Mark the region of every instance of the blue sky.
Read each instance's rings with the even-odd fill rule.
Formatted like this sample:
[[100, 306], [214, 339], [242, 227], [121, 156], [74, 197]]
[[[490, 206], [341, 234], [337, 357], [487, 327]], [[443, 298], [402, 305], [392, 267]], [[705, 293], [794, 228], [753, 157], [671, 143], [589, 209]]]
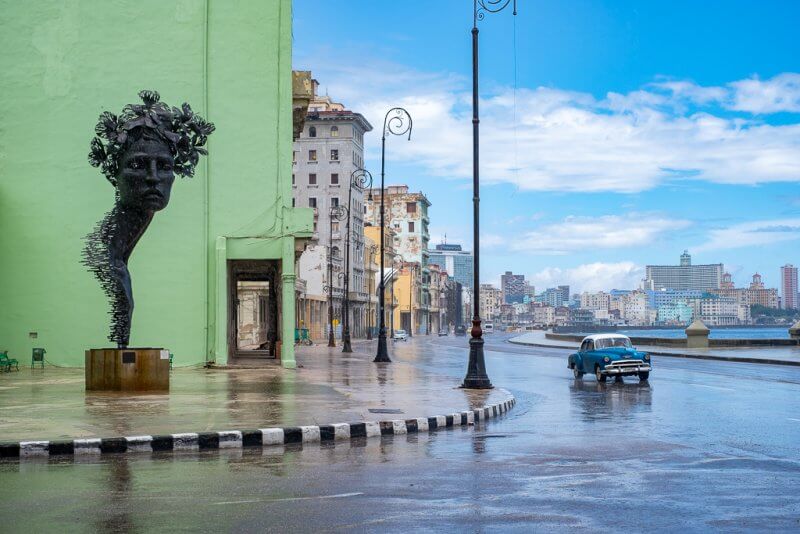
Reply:
[[[696, 263], [724, 263], [740, 286], [757, 270], [771, 286], [777, 286], [780, 265], [800, 262], [800, 42], [797, 38], [800, 2], [754, 1], [659, 2], [518, 0], [518, 17], [509, 9], [480, 21], [482, 228], [482, 280], [496, 283], [504, 270], [525, 274], [540, 289], [564, 282], [576, 289], [635, 288], [647, 263], [677, 263], [681, 251], [689, 249]], [[404, 183], [425, 193], [431, 201], [431, 242], [459, 242], [471, 249], [471, 45], [472, 3], [467, 0], [390, 2], [294, 0], [294, 68], [312, 70], [324, 92], [367, 117], [376, 129], [365, 137], [367, 166], [377, 177], [380, 167], [380, 129], [385, 111], [398, 104], [407, 108], [415, 120], [411, 142], [395, 136], [387, 142], [387, 184]]]

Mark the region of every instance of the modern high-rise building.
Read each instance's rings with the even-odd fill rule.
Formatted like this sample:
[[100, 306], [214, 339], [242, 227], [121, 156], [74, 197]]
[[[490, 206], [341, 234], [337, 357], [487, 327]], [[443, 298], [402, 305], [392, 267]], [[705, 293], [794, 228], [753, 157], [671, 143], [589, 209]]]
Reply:
[[680, 265], [646, 265], [646, 271], [645, 288], [655, 290], [667, 289], [686, 290], [707, 290], [718, 289], [722, 286], [724, 269], [723, 264], [692, 265], [688, 251], [684, 251], [680, 258]]
[[787, 264], [781, 268], [781, 273], [780, 277], [781, 283], [781, 287], [782, 307], [785, 309], [798, 309], [798, 268], [793, 266], [792, 264]]
[[506, 271], [505, 274], [501, 275], [501, 288], [503, 295], [503, 302], [506, 304], [523, 303], [527, 289], [524, 275], [514, 275], [511, 271]]
[[463, 286], [471, 289], [473, 285], [474, 269], [474, 258], [472, 252], [462, 250], [462, 246], [458, 244], [447, 244], [445, 243], [436, 245], [434, 250], [429, 251], [429, 262], [432, 264], [437, 264]]

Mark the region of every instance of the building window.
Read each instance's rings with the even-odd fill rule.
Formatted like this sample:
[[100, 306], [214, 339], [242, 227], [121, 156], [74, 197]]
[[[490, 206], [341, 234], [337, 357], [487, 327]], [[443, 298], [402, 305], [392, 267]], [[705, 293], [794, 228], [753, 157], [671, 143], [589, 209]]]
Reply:
[[317, 224], [318, 224], [316, 220], [314, 221], [313, 222], [313, 232], [317, 233]]
[[339, 198], [337, 197], [332, 197], [331, 200], [331, 207], [334, 208], [339, 206]]
[[317, 177], [316, 173], [310, 173], [309, 176], [309, 185], [316, 185], [317, 183]]
[[316, 126], [311, 126], [309, 129], [309, 137], [314, 138], [317, 136]]
[[338, 137], [339, 135], [339, 131], [337, 126], [332, 126], [330, 132], [330, 136], [333, 137]]
[[317, 161], [317, 151], [315, 150], [309, 150], [308, 159], [310, 161]]
[[296, 181], [296, 178], [294, 172], [292, 175], [292, 185], [295, 185]]
[[294, 208], [296, 205], [296, 199], [294, 198], [292, 198], [292, 207]]
[[417, 205], [416, 202], [407, 202], [406, 205], [407, 213], [416, 213], [417, 209]]
[[334, 222], [331, 223], [331, 231], [334, 232], [339, 232], [339, 223], [334, 221]]
[[317, 198], [313, 197], [309, 197], [309, 207], [313, 208], [317, 208]]
[[408, 230], [411, 234], [412, 233], [415, 231], [415, 226], [413, 220], [412, 222], [408, 222]]
[[339, 153], [338, 149], [332, 149], [330, 152], [330, 160], [333, 161], [339, 161]]
[[330, 181], [331, 185], [338, 185], [339, 183], [339, 177], [338, 173], [332, 173], [331, 176]]
[[293, 163], [296, 162], [297, 158], [297, 151], [293, 151]]

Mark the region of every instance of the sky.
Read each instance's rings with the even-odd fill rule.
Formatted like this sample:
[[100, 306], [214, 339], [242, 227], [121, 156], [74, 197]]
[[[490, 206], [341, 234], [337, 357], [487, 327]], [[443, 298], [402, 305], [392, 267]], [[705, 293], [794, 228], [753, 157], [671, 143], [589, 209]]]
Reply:
[[[647, 264], [677, 264], [682, 250], [688, 249], [695, 263], [723, 263], [739, 287], [759, 271], [768, 287], [778, 287], [781, 265], [800, 262], [800, 41], [797, 37], [800, 1], [735, 1], [517, 0], [517, 17], [509, 8], [480, 20], [481, 204], [481, 280], [496, 283], [505, 270], [525, 275], [539, 290], [568, 283], [574, 292], [638, 287]], [[465, 0], [378, 2], [371, 0], [294, 0], [293, 69], [311, 70], [323, 93], [364, 115], [375, 128], [365, 136], [365, 165], [377, 179], [380, 173], [380, 142], [384, 113], [394, 106], [404, 106], [413, 118], [412, 138], [389, 136], [386, 151], [386, 184], [406, 184], [430, 199], [431, 247], [445, 240], [472, 249], [472, 184], [471, 55], [472, 2]]]

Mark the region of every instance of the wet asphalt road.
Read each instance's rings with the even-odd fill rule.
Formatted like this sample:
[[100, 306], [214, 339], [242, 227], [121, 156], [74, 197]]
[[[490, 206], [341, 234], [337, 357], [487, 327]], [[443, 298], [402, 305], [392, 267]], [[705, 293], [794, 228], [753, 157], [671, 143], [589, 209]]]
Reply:
[[[492, 334], [487, 340], [487, 366], [492, 382], [513, 392], [519, 402], [511, 412], [481, 428], [451, 430], [325, 447], [314, 445], [280, 454], [266, 449], [186, 455], [122, 456], [96, 461], [50, 461], [0, 464], [0, 532], [79, 531], [224, 531], [315, 532], [410, 531], [488, 532], [661, 530], [666, 531], [800, 531], [800, 369], [776, 366], [655, 358], [649, 385], [634, 379], [601, 385], [591, 377], [575, 382], [565, 364], [568, 351], [508, 345], [505, 334]], [[466, 338], [430, 336], [392, 346], [393, 357], [451, 375], [456, 385], [465, 372]]]

